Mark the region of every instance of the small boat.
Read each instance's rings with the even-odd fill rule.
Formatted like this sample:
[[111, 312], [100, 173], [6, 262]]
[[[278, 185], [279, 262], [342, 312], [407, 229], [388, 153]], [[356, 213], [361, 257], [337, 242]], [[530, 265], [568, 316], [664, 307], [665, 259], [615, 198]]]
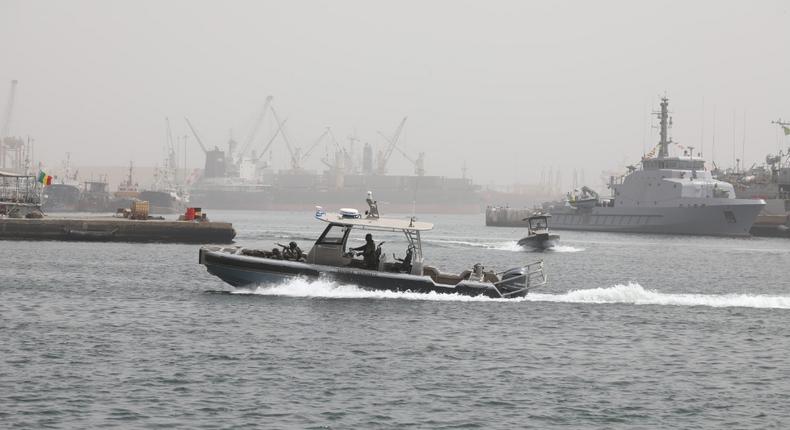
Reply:
[[[199, 252], [199, 263], [205, 266], [209, 272], [235, 287], [247, 287], [265, 284], [278, 284], [297, 277], [309, 279], [326, 279], [340, 283], [353, 284], [367, 290], [385, 290], [405, 292], [456, 294], [497, 298], [524, 297], [530, 290], [547, 284], [542, 261], [538, 261], [498, 273], [484, 268], [481, 264], [474, 264], [470, 269], [457, 274], [444, 273], [433, 267], [424, 264], [421, 234], [432, 229], [434, 224], [410, 219], [379, 218], [377, 204], [369, 193], [368, 202], [370, 209], [363, 215], [351, 208], [341, 209], [340, 213], [330, 215], [320, 207], [316, 208], [315, 218], [328, 224], [306, 255], [293, 243], [270, 251], [244, 248], [239, 246], [203, 246]], [[382, 250], [382, 241], [362, 259], [355, 258], [355, 248], [348, 248], [349, 239], [358, 231], [367, 232], [402, 233], [406, 238], [407, 248], [404, 258], [389, 262]], [[365, 240], [372, 242], [372, 235]]]
[[554, 247], [558, 244], [559, 239], [559, 235], [549, 233], [548, 219], [551, 215], [545, 214], [535, 214], [524, 219], [527, 223], [528, 231], [528, 235], [518, 241], [518, 245], [523, 247], [542, 250]]
[[80, 240], [97, 240], [102, 241], [112, 237], [118, 232], [119, 228], [115, 228], [110, 230], [90, 230], [64, 229], [67, 238], [75, 239]]
[[580, 193], [579, 190], [574, 190], [566, 196], [568, 205], [571, 207], [579, 209], [586, 208], [592, 208], [600, 204], [599, 201], [599, 194], [587, 186], [583, 186]]

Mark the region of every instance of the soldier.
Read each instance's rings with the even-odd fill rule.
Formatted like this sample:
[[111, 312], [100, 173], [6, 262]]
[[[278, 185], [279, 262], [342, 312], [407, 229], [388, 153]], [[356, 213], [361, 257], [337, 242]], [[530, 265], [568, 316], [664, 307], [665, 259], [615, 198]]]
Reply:
[[364, 260], [365, 267], [369, 269], [376, 269], [378, 264], [376, 260], [376, 247], [375, 243], [372, 238], [372, 234], [368, 233], [365, 237], [366, 243], [360, 247], [352, 248], [353, 251], [361, 252]]
[[285, 258], [290, 260], [299, 261], [303, 259], [304, 255], [302, 250], [298, 247], [297, 242], [291, 241], [288, 246], [283, 252]]

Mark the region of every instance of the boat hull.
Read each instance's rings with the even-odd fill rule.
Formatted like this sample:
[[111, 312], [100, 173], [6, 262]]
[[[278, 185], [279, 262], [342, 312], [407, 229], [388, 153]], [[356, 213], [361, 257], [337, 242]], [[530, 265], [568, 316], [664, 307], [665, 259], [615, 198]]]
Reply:
[[559, 241], [559, 235], [551, 234], [538, 234], [536, 235], [530, 236], [523, 238], [518, 241], [518, 245], [522, 247], [527, 248], [542, 250], [551, 248], [557, 246]]
[[[367, 290], [448, 294], [502, 298], [501, 294], [492, 284], [465, 280], [455, 285], [436, 284], [429, 276], [420, 276], [408, 274], [383, 272], [352, 268], [318, 265], [286, 260], [278, 260], [234, 254], [217, 247], [203, 247], [200, 251], [199, 262], [207, 268], [208, 272], [237, 288], [246, 288], [258, 286], [280, 284], [295, 278], [304, 278], [310, 280], [324, 279], [344, 284], [351, 284]], [[507, 297], [521, 297], [527, 294], [526, 290], [521, 293], [512, 295]]]

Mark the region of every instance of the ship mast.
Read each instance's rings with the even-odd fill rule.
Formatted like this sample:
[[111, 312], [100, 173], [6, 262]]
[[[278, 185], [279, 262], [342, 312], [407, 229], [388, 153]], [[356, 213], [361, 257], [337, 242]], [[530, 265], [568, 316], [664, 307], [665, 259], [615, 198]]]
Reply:
[[668, 99], [666, 96], [661, 98], [661, 112], [654, 112], [660, 120], [660, 137], [658, 158], [665, 158], [669, 156], [668, 151], [668, 147], [671, 141], [668, 136], [668, 129], [671, 122], [668, 113]]

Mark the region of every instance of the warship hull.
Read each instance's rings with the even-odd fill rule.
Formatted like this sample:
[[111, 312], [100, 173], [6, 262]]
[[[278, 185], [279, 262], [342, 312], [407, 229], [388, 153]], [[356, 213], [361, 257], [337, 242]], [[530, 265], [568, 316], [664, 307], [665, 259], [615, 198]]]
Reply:
[[[710, 205], [694, 207], [634, 208], [597, 207], [586, 210], [567, 208], [560, 208], [551, 211], [552, 219], [552, 228], [558, 230], [570, 230], [633, 233], [699, 235], [743, 237], [748, 236], [753, 225], [764, 204], [758, 200], [730, 200], [731, 205]], [[488, 208], [486, 222], [489, 226], [506, 226], [517, 227], [526, 226], [526, 221], [521, 221], [529, 210], [509, 208]]]

